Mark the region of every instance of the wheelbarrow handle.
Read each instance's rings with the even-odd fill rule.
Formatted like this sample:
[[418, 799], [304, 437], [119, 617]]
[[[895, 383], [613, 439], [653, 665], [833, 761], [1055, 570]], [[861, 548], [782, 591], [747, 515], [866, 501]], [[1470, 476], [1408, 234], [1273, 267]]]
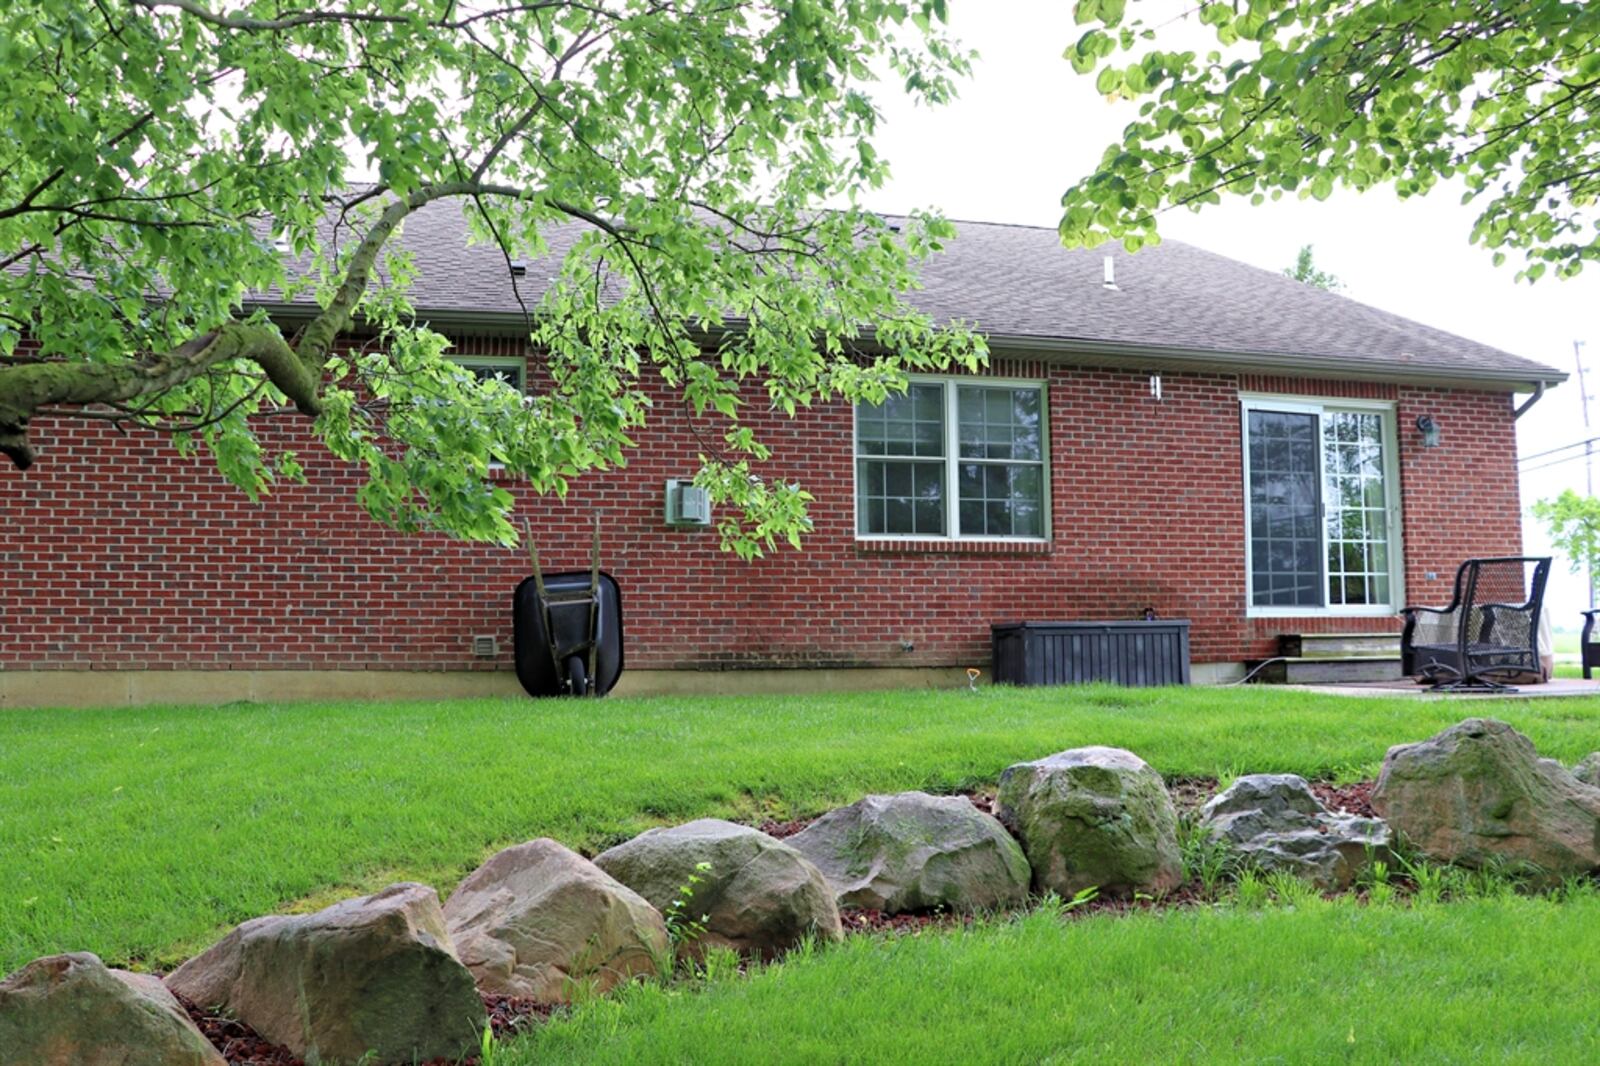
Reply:
[[560, 659], [555, 643], [554, 627], [547, 593], [542, 574], [542, 569], [536, 544], [528, 520], [524, 519], [523, 528], [529, 551], [536, 593], [539, 602], [542, 622], [546, 638], [546, 645], [551, 657], [553, 676], [559, 679], [562, 675]]

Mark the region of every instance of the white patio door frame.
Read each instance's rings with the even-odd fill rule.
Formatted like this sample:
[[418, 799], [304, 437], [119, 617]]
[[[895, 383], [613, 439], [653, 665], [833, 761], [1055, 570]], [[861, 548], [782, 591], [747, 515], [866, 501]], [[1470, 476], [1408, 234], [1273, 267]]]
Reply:
[[[1392, 401], [1349, 399], [1318, 399], [1301, 396], [1240, 393], [1240, 413], [1244, 515], [1244, 591], [1247, 617], [1392, 617], [1406, 601], [1404, 589], [1404, 559], [1396, 403]], [[1318, 419], [1317, 478], [1320, 505], [1319, 522], [1323, 604], [1319, 606], [1256, 606], [1253, 602], [1253, 552], [1251, 527], [1249, 414], [1253, 411], [1316, 415]], [[1328, 539], [1327, 520], [1328, 497], [1323, 435], [1324, 417], [1329, 414], [1343, 412], [1381, 414], [1385, 511], [1387, 521], [1390, 603], [1374, 605], [1328, 605]]]

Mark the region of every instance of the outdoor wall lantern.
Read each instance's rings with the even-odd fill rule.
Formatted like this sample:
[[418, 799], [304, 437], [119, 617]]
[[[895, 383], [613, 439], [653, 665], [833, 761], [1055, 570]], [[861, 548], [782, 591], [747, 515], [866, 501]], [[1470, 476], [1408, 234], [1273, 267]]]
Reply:
[[1423, 448], [1432, 448], [1440, 446], [1441, 429], [1430, 415], [1421, 415], [1416, 420], [1416, 427], [1421, 432]]

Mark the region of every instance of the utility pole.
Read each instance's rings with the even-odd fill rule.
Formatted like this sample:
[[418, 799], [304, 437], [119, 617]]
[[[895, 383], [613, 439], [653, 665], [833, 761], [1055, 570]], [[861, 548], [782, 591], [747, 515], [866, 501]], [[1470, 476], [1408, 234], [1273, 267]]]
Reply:
[[[1594, 493], [1592, 460], [1593, 450], [1593, 442], [1590, 438], [1589, 396], [1586, 385], [1582, 351], [1585, 341], [1574, 339], [1573, 344], [1585, 436], [1584, 455], [1586, 482], [1586, 496], [1592, 497]], [[1592, 611], [1596, 606], [1595, 575], [1591, 564], [1588, 568], [1587, 575], [1589, 590], [1589, 607]]]

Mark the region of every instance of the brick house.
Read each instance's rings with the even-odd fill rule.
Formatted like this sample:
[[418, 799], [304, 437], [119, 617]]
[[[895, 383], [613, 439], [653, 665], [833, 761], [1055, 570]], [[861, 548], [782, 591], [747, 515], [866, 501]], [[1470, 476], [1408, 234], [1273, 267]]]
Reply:
[[[1467, 555], [1518, 553], [1521, 541], [1514, 421], [1561, 372], [1174, 241], [1133, 255], [1062, 250], [1052, 230], [964, 222], [949, 250], [926, 265], [917, 302], [936, 317], [975, 320], [989, 338], [993, 364], [981, 376], [915, 378], [907, 395], [875, 410], [838, 404], [753, 420], [775, 452], [772, 470], [812, 491], [815, 529], [803, 548], [744, 564], [720, 551], [714, 530], [667, 526], [664, 482], [693, 475], [699, 443], [680, 406], [661, 402], [625, 469], [581, 480], [565, 500], [521, 498], [549, 569], [584, 567], [592, 515], [603, 520], [605, 564], [623, 586], [628, 670], [618, 691], [767, 690], [952, 682], [964, 667], [987, 665], [990, 623], [1016, 619], [1128, 619], [1145, 611], [1190, 620], [1196, 681], [1237, 677], [1242, 661], [1273, 654], [1279, 633], [1395, 632], [1399, 605], [1448, 601], [1455, 566]], [[26, 517], [0, 555], [0, 704], [513, 692], [509, 595], [529, 567], [522, 551], [393, 534], [369, 520], [354, 501], [355, 478], [288, 421], [268, 431], [300, 454], [309, 479], [255, 505], [223, 482], [204, 458], [185, 459], [156, 434], [40, 420], [33, 431], [42, 459], [29, 473], [0, 476], [0, 513]], [[406, 223], [421, 275], [412, 301], [468, 365], [536, 387], [538, 365], [519, 338], [523, 321], [497, 249], [466, 245], [457, 213], [431, 207]], [[523, 297], [537, 295], [541, 263], [521, 279]], [[288, 323], [304, 310], [268, 305]]]

